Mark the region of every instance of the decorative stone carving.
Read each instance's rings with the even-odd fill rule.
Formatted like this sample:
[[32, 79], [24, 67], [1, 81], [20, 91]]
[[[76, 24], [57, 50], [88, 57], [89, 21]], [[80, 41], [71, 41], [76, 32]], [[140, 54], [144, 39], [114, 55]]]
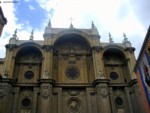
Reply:
[[45, 49], [46, 52], [48, 52], [52, 49], [54, 48], [50, 45], [45, 45], [44, 44], [43, 49]]
[[4, 78], [8, 78], [9, 76], [8, 70], [6, 69], [5, 68], [3, 76]]
[[71, 113], [79, 113], [81, 108], [81, 104], [82, 105], [80, 100], [77, 98], [71, 98], [70, 100], [69, 98], [67, 105], [68, 109], [70, 112]]
[[68, 66], [65, 72], [66, 76], [70, 79], [73, 80], [77, 79], [80, 75], [80, 70], [78, 69], [79, 68], [73, 65], [72, 66]]
[[102, 71], [100, 71], [96, 74], [98, 75], [98, 79], [104, 79], [104, 75]]
[[46, 88], [45, 90], [44, 88], [43, 93], [42, 95], [44, 99], [47, 99], [49, 95], [49, 92]]
[[108, 95], [108, 91], [107, 86], [100, 86], [100, 95], [104, 98], [106, 98]]
[[43, 86], [42, 89], [42, 95], [43, 99], [48, 99], [49, 95], [50, 95], [49, 92], [49, 86]]
[[0, 85], [0, 99], [3, 99], [6, 94], [6, 91], [4, 91], [8, 89], [8, 86], [6, 85]]
[[48, 78], [49, 78], [49, 72], [47, 68], [45, 71], [45, 77]]
[[79, 94], [79, 91], [77, 90], [71, 90], [67, 92], [72, 96], [75, 96]]
[[26, 97], [29, 97], [31, 94], [32, 93], [31, 90], [28, 89], [23, 91], [23, 95]]

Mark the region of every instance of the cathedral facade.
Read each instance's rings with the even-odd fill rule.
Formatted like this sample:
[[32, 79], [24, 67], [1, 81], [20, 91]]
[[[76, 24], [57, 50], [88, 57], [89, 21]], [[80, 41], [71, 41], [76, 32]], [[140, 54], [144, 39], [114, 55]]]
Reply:
[[1, 75], [0, 80], [0, 113], [145, 113], [142, 100], [137, 81], [133, 68], [135, 63], [134, 49], [124, 34], [124, 41], [121, 43], [114, 43], [110, 35], [110, 43], [104, 43], [100, 41], [100, 36], [96, 28], [93, 23], [90, 29], [75, 29], [71, 23], [70, 28], [52, 28], [50, 22], [49, 22], [43, 35], [44, 40], [34, 40], [33, 32], [31, 35], [29, 40], [17, 40], [17, 30], [6, 45], [6, 56], [4, 59], [0, 59], [0, 71]]

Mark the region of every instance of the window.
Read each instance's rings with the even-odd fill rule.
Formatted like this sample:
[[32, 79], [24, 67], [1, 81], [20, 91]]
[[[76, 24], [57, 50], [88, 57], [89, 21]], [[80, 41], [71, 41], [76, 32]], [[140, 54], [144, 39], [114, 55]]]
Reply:
[[25, 71], [24, 77], [29, 80], [30, 78], [31, 80], [34, 76], [34, 73], [31, 71], [27, 71], [26, 73]]

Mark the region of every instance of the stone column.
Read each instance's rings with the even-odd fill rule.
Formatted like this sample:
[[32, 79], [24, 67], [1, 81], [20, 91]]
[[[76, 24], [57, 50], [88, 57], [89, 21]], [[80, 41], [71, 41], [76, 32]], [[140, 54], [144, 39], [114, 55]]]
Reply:
[[130, 96], [130, 88], [126, 87], [125, 88], [126, 96], [127, 100], [127, 104], [128, 108], [127, 109], [128, 113], [133, 113], [132, 104]]
[[62, 89], [61, 87], [58, 91], [58, 113], [62, 113]]
[[[139, 87], [137, 83], [133, 85], [133, 90], [135, 94], [135, 100], [136, 98], [135, 102], [137, 102], [136, 104], [137, 110], [138, 108], [138, 113], [146, 113], [146, 111], [145, 111], [143, 102], [140, 91], [139, 92]], [[134, 103], [133, 102], [133, 104], [134, 104]]]
[[17, 113], [18, 107], [18, 103], [19, 91], [19, 87], [16, 87], [14, 90], [14, 100], [13, 104], [12, 113]]
[[33, 102], [32, 107], [33, 105], [32, 109], [32, 113], [37, 113], [36, 109], [37, 111], [36, 107], [37, 109], [37, 98], [38, 88], [35, 87], [34, 90], [33, 98]]
[[42, 70], [42, 80], [43, 78], [46, 79], [52, 79], [52, 66], [53, 56], [52, 58], [53, 54], [53, 50], [51, 46], [49, 45], [45, 45], [44, 44], [43, 49], [45, 49], [44, 54], [44, 59], [42, 63], [43, 63]]
[[2, 103], [2, 108], [0, 109], [0, 113], [10, 113], [13, 105], [12, 104], [12, 88], [11, 84], [8, 83], [8, 80], [7, 82], [5, 81], [6, 82], [2, 81], [4, 82], [0, 83], [0, 96], [2, 100], [1, 103], [2, 101], [1, 105]]
[[93, 62], [94, 66], [95, 78], [96, 79], [104, 79], [104, 73], [103, 75], [104, 71], [103, 72], [104, 68], [103, 70], [103, 65], [102, 61], [103, 63], [102, 59], [101, 52], [100, 53], [101, 47], [96, 46], [92, 48]]
[[16, 45], [12, 44], [8, 44], [7, 46], [6, 44], [6, 58], [4, 64], [4, 71], [3, 69], [4, 73], [3, 73], [5, 76], [5, 71], [7, 71], [7, 73], [10, 79], [11, 77], [12, 79], [14, 68], [14, 64], [15, 60], [14, 55], [14, 51], [13, 50], [15, 49]]
[[90, 97], [91, 93], [91, 92], [89, 88], [86, 88], [87, 100], [87, 113], [92, 113], [91, 102], [91, 95]]
[[52, 113], [52, 83], [53, 81], [49, 79], [43, 79], [41, 80], [40, 93], [40, 113]]
[[115, 107], [114, 100], [113, 91], [112, 87], [109, 88], [110, 100], [112, 113], [117, 113], [115, 111]]
[[95, 83], [96, 90], [97, 94], [98, 108], [98, 112], [101, 113], [111, 113], [110, 102], [110, 100], [108, 92], [108, 88], [107, 84], [108, 80], [96, 80]]

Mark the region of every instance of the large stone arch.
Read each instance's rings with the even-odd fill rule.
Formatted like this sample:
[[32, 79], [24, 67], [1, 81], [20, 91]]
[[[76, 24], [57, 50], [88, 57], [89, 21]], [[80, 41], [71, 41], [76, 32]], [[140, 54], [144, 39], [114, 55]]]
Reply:
[[58, 39], [59, 40], [63, 35], [70, 34], [74, 34], [82, 36], [82, 38], [88, 42], [90, 46], [92, 45], [89, 39], [87, 38], [91, 37], [86, 33], [80, 30], [75, 29], [72, 29], [68, 30], [64, 30], [55, 35], [56, 39], [53, 43], [54, 45], [55, 41], [56, 43]]
[[104, 64], [106, 77], [111, 80], [110, 81], [110, 82], [115, 83], [125, 83], [129, 81], [129, 78], [130, 74], [127, 61], [125, 53], [123, 48], [117, 45], [109, 45], [104, 48], [103, 57]]
[[22, 49], [30, 46], [30, 47], [34, 47], [37, 48], [41, 53], [43, 57], [43, 53], [41, 49], [41, 45], [34, 42], [26, 42], [24, 43], [23, 43], [19, 45], [17, 50], [15, 51], [14, 56], [17, 56], [18, 52]]
[[25, 43], [21, 45], [20, 44], [19, 48], [16, 53], [15, 56], [14, 68], [13, 79], [17, 82], [21, 82], [28, 83], [30, 82], [37, 83], [37, 80], [41, 77], [42, 65], [42, 53], [39, 46], [37, 44], [29, 43]]
[[123, 48], [120, 46], [113, 44], [109, 45], [104, 47], [103, 56], [104, 58], [104, 54], [109, 51], [111, 52], [115, 51], [113, 52], [117, 52], [118, 51], [120, 55], [122, 55], [125, 59], [126, 57], [126, 55]]

